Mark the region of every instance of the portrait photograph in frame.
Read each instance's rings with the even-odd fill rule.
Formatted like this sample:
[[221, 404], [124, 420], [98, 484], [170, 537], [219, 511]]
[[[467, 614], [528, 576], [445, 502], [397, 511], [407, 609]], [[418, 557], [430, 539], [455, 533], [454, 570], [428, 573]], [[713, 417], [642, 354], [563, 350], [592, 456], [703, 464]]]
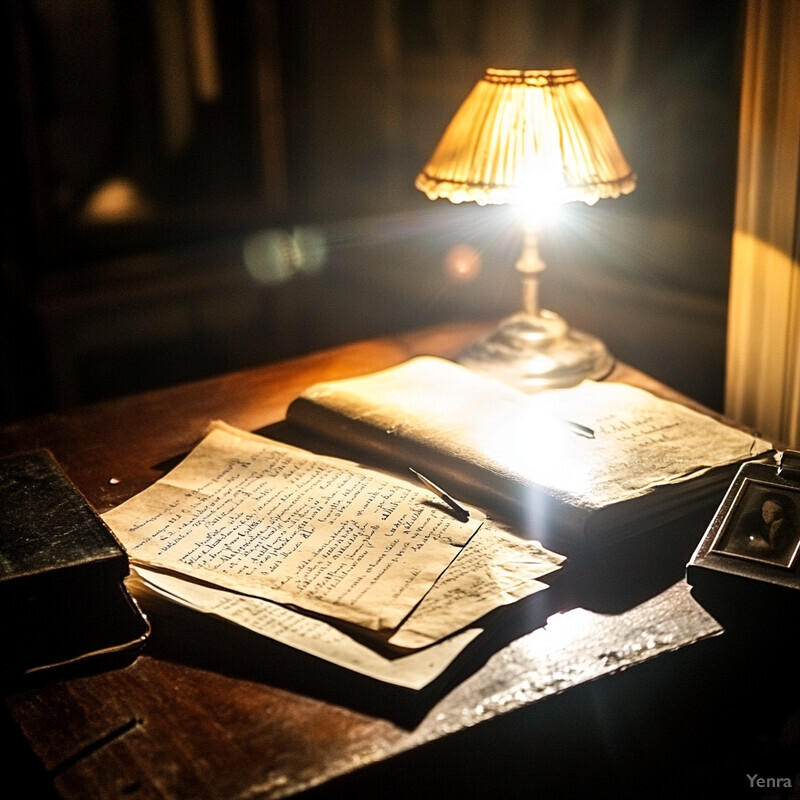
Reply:
[[727, 556], [744, 559], [787, 569], [791, 569], [795, 566], [800, 548], [800, 489], [746, 478], [743, 482], [723, 523], [711, 547], [711, 551]]
[[795, 619], [800, 608], [800, 451], [784, 451], [771, 457], [741, 465], [686, 566], [686, 578], [695, 599], [726, 626], [765, 632], [768, 627], [778, 635]]

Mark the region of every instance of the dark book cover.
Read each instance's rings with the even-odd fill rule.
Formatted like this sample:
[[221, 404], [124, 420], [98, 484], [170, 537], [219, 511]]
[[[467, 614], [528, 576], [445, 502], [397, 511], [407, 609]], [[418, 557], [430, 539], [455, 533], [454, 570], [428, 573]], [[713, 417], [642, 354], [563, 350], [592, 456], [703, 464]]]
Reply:
[[113, 534], [68, 477], [49, 451], [37, 450], [0, 458], [0, 632], [6, 651], [1, 670], [6, 681], [42, 673], [59, 672], [78, 667], [116, 665], [132, 660], [143, 644], [150, 627], [122, 583], [129, 570], [127, 556]]

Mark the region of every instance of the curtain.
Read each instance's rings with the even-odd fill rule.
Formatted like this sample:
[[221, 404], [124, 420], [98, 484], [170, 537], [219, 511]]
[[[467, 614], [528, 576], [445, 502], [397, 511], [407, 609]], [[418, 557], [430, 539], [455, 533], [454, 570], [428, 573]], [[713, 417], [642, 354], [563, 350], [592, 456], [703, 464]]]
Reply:
[[748, 0], [745, 26], [736, 203], [729, 305], [725, 395], [725, 414], [773, 439], [777, 446], [800, 447], [800, 3], [794, 0]]

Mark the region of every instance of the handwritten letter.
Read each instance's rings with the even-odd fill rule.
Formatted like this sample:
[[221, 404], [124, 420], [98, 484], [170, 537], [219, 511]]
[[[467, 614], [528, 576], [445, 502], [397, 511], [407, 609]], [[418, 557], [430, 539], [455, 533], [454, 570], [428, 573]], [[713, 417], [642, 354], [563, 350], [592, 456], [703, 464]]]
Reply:
[[186, 579], [137, 567], [128, 585], [146, 604], [159, 597], [226, 619], [230, 622], [328, 661], [383, 681], [418, 689], [442, 673], [464, 648], [482, 632], [474, 623], [489, 611], [547, 588], [539, 579], [559, 568], [565, 558], [541, 547], [537, 542], [521, 539], [488, 518], [417, 607], [388, 641], [392, 645], [420, 652], [392, 656], [356, 640], [322, 620], [312, 618], [268, 601], [196, 583]]
[[103, 516], [136, 564], [170, 570], [229, 589], [344, 619], [373, 629], [394, 628], [412, 610], [480, 526], [484, 516], [475, 511], [467, 524], [459, 522], [422, 488], [340, 460], [324, 458], [217, 423], [182, 463], [146, 490]]

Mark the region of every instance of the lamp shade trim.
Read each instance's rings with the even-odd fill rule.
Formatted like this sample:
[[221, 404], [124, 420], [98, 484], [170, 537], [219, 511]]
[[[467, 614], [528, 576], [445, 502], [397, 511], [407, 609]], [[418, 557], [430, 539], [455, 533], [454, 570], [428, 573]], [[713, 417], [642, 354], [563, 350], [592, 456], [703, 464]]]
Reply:
[[[519, 201], [520, 190], [513, 186], [490, 185], [458, 181], [449, 182], [428, 174], [423, 171], [417, 177], [415, 181], [416, 188], [425, 193], [430, 200], [444, 198], [456, 204], [463, 202], [475, 202], [479, 205], [513, 204]], [[560, 202], [582, 201], [592, 206], [598, 199], [613, 199], [632, 192], [636, 185], [636, 174], [631, 173], [615, 181], [601, 181], [562, 188]]]

